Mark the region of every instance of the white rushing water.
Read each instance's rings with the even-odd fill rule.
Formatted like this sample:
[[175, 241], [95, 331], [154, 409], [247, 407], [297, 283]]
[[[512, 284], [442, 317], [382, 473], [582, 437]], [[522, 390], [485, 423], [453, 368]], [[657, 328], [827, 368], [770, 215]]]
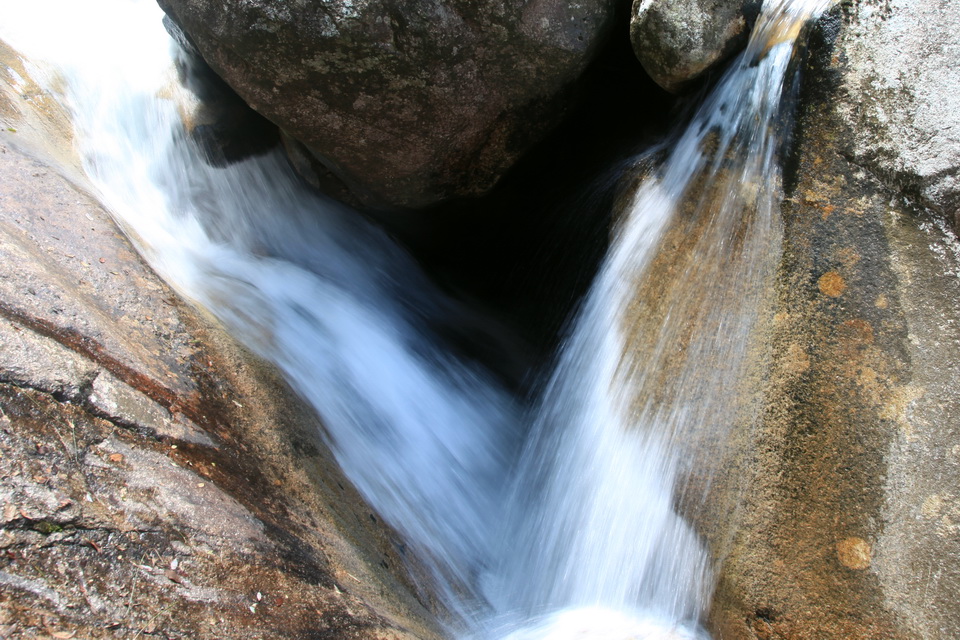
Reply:
[[792, 78], [788, 74], [796, 39], [807, 20], [825, 10], [829, 1], [768, 0], [746, 51], [733, 63], [670, 149], [661, 165], [645, 178], [620, 220], [610, 250], [562, 350], [536, 412], [511, 493], [511, 509], [497, 558], [502, 564], [489, 579], [487, 595], [511, 625], [528, 618], [536, 622], [511, 638], [693, 638], [707, 635], [696, 625], [706, 612], [713, 586], [710, 555], [673, 506], [684, 480], [693, 474], [708, 485], [713, 461], [734, 421], [744, 418], [741, 382], [765, 291], [779, 258], [780, 236], [778, 151], [781, 141], [782, 97]]
[[[769, 0], [748, 49], [721, 80], [657, 169], [642, 184], [621, 219], [610, 252], [566, 339], [534, 410], [527, 415], [489, 373], [453, 354], [429, 327], [458, 324], [465, 311], [444, 297], [388, 237], [357, 214], [302, 187], [278, 151], [221, 168], [208, 167], [184, 131], [181, 114], [194, 99], [178, 85], [159, 9], [152, 0], [31, 0], [0, 0], [0, 36], [27, 58], [34, 77], [60, 92], [72, 114], [83, 164], [104, 201], [157, 270], [182, 293], [212, 311], [242, 340], [277, 365], [323, 418], [328, 441], [344, 471], [375, 509], [400, 532], [433, 572], [436, 589], [455, 616], [453, 633], [478, 638], [699, 638], [712, 587], [711, 560], [702, 542], [674, 508], [678, 490], [692, 474], [710, 477], [704, 461], [736, 417], [738, 388], [765, 287], [779, 252], [777, 148], [781, 97], [799, 26], [829, 5], [829, 0]], [[658, 252], [662, 243], [682, 246], [673, 256]]]

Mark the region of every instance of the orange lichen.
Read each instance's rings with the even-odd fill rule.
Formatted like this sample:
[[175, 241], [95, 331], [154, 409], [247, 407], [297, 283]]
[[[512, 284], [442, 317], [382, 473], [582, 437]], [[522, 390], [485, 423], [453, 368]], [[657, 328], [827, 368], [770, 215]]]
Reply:
[[822, 275], [818, 281], [818, 288], [823, 294], [829, 297], [837, 297], [843, 294], [847, 287], [846, 283], [842, 276], [835, 271], [829, 271]]
[[872, 559], [872, 548], [864, 539], [857, 537], [849, 537], [837, 543], [836, 547], [839, 561], [845, 566], [851, 569], [860, 570], [866, 569], [870, 566]]

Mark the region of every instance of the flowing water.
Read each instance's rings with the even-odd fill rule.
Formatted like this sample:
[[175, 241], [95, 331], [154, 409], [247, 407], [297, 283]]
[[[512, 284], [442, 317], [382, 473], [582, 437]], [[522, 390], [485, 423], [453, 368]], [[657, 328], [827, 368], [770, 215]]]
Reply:
[[[327, 440], [343, 470], [375, 509], [402, 534], [432, 573], [434, 589], [452, 613], [451, 633], [475, 638], [699, 638], [713, 585], [713, 564], [704, 545], [676, 508], [678, 498], [695, 502], [709, 483], [712, 458], [743, 413], [744, 375], [767, 285], [779, 256], [779, 144], [794, 41], [806, 20], [825, 9], [831, 0], [768, 0], [747, 50], [731, 67], [622, 210], [609, 253], [569, 332], [533, 409], [527, 410], [483, 368], [454, 354], [434, 329], [462, 325], [468, 312], [444, 297], [388, 237], [357, 214], [302, 187], [278, 151], [221, 168], [210, 167], [186, 134], [182, 116], [196, 100], [179, 84], [171, 59], [178, 54], [160, 24], [161, 14], [152, 0], [32, 0], [0, 0], [0, 36], [28, 59], [31, 74], [61, 96], [71, 112], [83, 165], [103, 200], [154, 267], [183, 294], [215, 313], [239, 338], [277, 365], [324, 419]], [[682, 490], [695, 484], [701, 490], [692, 497]]]

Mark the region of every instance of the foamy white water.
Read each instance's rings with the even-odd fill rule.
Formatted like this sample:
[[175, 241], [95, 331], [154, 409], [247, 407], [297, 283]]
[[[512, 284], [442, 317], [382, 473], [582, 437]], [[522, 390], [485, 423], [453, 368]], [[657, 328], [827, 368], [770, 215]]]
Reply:
[[[433, 572], [434, 588], [456, 617], [450, 629], [463, 636], [517, 640], [593, 638], [699, 639], [713, 584], [711, 558], [694, 531], [673, 508], [679, 484], [703, 461], [706, 442], [721, 439], [737, 409], [736, 392], [762, 296], [779, 247], [777, 143], [780, 100], [799, 25], [828, 6], [829, 0], [771, 0], [746, 53], [727, 73], [661, 165], [638, 191], [532, 415], [521, 416], [517, 402], [482, 369], [453, 355], [429, 327], [459, 324], [464, 311], [438, 293], [409, 257], [360, 215], [302, 188], [278, 152], [222, 168], [208, 167], [184, 133], [180, 114], [194, 98], [177, 84], [170, 43], [153, 0], [31, 1], [0, 0], [0, 36], [32, 61], [31, 72], [50, 87], [60, 87], [73, 116], [83, 163], [103, 199], [160, 274], [187, 296], [215, 313], [239, 338], [277, 365], [323, 418], [331, 447], [345, 472], [376, 510], [401, 533]], [[657, 247], [668, 237], [689, 239], [688, 255], [663, 272]]]

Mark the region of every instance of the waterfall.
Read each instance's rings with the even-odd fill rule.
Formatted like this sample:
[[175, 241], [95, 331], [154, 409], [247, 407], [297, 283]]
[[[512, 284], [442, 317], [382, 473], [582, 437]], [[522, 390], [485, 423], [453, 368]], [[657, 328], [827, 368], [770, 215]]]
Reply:
[[[585, 637], [660, 637], [700, 637], [696, 624], [708, 607], [712, 586], [710, 555], [673, 507], [683, 478], [695, 472], [709, 483], [711, 459], [742, 409], [741, 382], [759, 310], [779, 259], [780, 240], [778, 151], [781, 143], [782, 105], [796, 38], [805, 22], [825, 9], [830, 2], [768, 0], [745, 52], [735, 61], [670, 148], [665, 160], [642, 182], [619, 221], [610, 251], [565, 342], [536, 412], [512, 488], [508, 528], [501, 534], [500, 569], [488, 579], [487, 594], [509, 621], [542, 618], [510, 638], [572, 637], [572, 627]], [[612, 632], [610, 620], [623, 618]]]
[[72, 114], [79, 153], [98, 194], [156, 270], [185, 296], [214, 313], [237, 337], [278, 367], [324, 420], [326, 439], [345, 473], [377, 511], [400, 532], [433, 576], [431, 586], [452, 613], [451, 633], [474, 638], [699, 638], [712, 587], [712, 559], [675, 504], [687, 478], [709, 478], [711, 453], [738, 417], [740, 385], [765, 288], [779, 257], [778, 168], [782, 97], [799, 28], [829, 5], [829, 0], [768, 0], [746, 51], [736, 60], [621, 213], [609, 253], [530, 412], [484, 368], [455, 354], [431, 328], [455, 324], [467, 312], [445, 297], [389, 237], [356, 213], [301, 186], [278, 151], [223, 167], [210, 167], [184, 130], [183, 115], [196, 99], [178, 83], [171, 56], [179, 55], [160, 25], [161, 14], [153, 0], [97, 0], [96, 7], [67, 0], [0, 1], [5, 17], [0, 36], [29, 59], [30, 73], [60, 96]]

